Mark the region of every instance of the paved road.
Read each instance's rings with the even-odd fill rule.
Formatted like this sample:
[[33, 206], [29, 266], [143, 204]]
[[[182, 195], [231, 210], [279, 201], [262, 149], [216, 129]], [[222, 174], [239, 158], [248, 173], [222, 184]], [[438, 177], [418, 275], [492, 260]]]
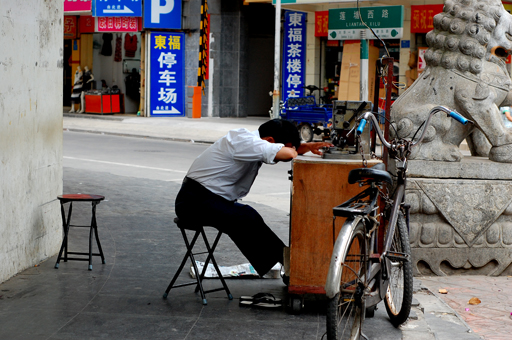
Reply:
[[[167, 181], [180, 183], [195, 158], [209, 146], [205, 144], [177, 142], [160, 140], [135, 138], [72, 132], [64, 132], [64, 167], [111, 173], [116, 175]], [[289, 213], [289, 201], [290, 185], [287, 172], [290, 168], [290, 163], [280, 163], [273, 165], [263, 165], [250, 193], [244, 200], [264, 204]]]
[[[173, 214], [172, 203], [182, 177], [195, 155], [207, 146], [190, 143], [171, 143], [163, 140], [213, 142], [232, 128], [244, 127], [253, 131], [265, 120], [252, 118], [234, 119], [205, 118], [198, 120], [184, 118], [156, 119], [118, 117], [91, 115], [68, 117], [64, 114], [64, 131], [81, 131], [82, 133], [65, 133], [64, 186], [65, 190], [81, 190], [86, 183], [82, 178], [89, 178], [102, 190], [114, 191], [127, 207], [135, 203], [140, 209], [115, 209], [110, 217], [118, 223], [121, 218], [126, 225], [138, 230], [140, 221], [150, 226], [156, 223], [166, 224]], [[495, 307], [495, 299], [482, 299], [483, 303], [475, 318], [462, 318], [436, 295], [437, 289], [425, 290], [420, 278], [415, 278], [415, 303], [410, 320], [401, 327], [401, 331], [389, 327], [384, 308], [380, 308], [375, 319], [367, 321], [365, 331], [370, 339], [399, 339], [401, 334], [402, 340], [427, 340], [478, 339], [478, 335], [470, 332], [467, 324], [485, 334], [486, 339], [499, 339], [487, 334], [493, 334], [494, 323], [487, 323], [485, 328], [481, 326], [494, 312], [487, 312]], [[284, 241], [288, 241], [289, 184], [286, 172], [290, 164], [279, 164], [275, 166], [263, 166], [252, 191], [245, 200], [258, 209], [267, 222]], [[285, 334], [284, 338], [292, 338], [307, 328], [300, 338], [320, 338], [323, 333], [325, 313], [323, 303], [311, 299], [305, 304], [308, 317], [300, 319], [300, 324], [308, 324], [303, 327], [289, 324], [290, 318], [279, 318], [265, 317], [265, 328], [278, 324], [276, 328], [266, 334]], [[259, 284], [236, 281], [231, 284], [245, 295], [265, 290], [286, 298], [286, 291], [272, 280], [257, 280]], [[128, 242], [136, 248], [129, 255], [144, 259], [147, 255], [138, 252], [155, 252], [152, 256], [157, 259], [166, 259], [174, 249], [153, 250], [138, 244], [147, 244], [148, 238], [143, 236]], [[230, 241], [222, 243], [223, 252], [219, 254], [223, 261], [239, 263], [244, 259]], [[495, 278], [479, 276], [479, 287], [491, 286]], [[443, 284], [442, 278], [426, 278], [429, 288]], [[463, 297], [456, 295], [447, 301], [450, 305], [457, 300], [457, 306], [464, 304]], [[229, 311], [235, 311], [239, 319], [247, 316], [244, 311], [229, 307]], [[135, 197], [129, 197], [131, 186], [138, 187]], [[108, 135], [136, 136], [140, 138], [109, 137]], [[208, 322], [208, 318], [199, 318], [197, 325]], [[149, 191], [148, 198], [141, 200], [139, 196]], [[457, 277], [455, 281], [464, 283], [465, 277]], [[451, 287], [457, 289], [463, 287], [452, 282]], [[123, 300], [126, 295], [119, 291], [118, 297]], [[259, 329], [256, 333], [261, 339], [263, 333]], [[154, 243], [159, 243], [160, 239], [149, 239]], [[109, 202], [114, 207], [121, 202]], [[218, 311], [227, 311], [223, 305]], [[93, 132], [92, 136], [82, 132]], [[163, 261], [167, 267], [169, 261]], [[121, 305], [119, 312], [124, 312]], [[316, 328], [316, 333], [310, 331]], [[46, 279], [45, 283], [52, 284]]]
[[[75, 179], [65, 174], [75, 171], [95, 173], [102, 177], [106, 173], [116, 176], [126, 177], [126, 181], [149, 180], [154, 184], [169, 182], [174, 183], [173, 187], [177, 188], [191, 163], [209, 145], [167, 141], [75, 132], [64, 132], [64, 156], [65, 184]], [[272, 166], [263, 165], [250, 193], [244, 200], [257, 208], [282, 239], [288, 244], [289, 184], [287, 171], [291, 168], [289, 163], [280, 163]], [[300, 318], [316, 330], [304, 331], [304, 338], [320, 339], [325, 331], [325, 301], [323, 297], [308, 296], [305, 302], [305, 312]], [[370, 339], [393, 340], [402, 339], [401, 331], [391, 326], [387, 319], [385, 309], [382, 305], [373, 319], [368, 319], [365, 325], [365, 332]], [[286, 294], [279, 280], [271, 280], [277, 288], [265, 282], [266, 289], [284, 297]], [[242, 258], [234, 247], [229, 249], [228, 254], [234, 254], [238, 261]], [[269, 331], [262, 331], [261, 338], [265, 338], [264, 334]], [[251, 281], [241, 283], [242, 287]], [[171, 197], [176, 193], [168, 193]]]

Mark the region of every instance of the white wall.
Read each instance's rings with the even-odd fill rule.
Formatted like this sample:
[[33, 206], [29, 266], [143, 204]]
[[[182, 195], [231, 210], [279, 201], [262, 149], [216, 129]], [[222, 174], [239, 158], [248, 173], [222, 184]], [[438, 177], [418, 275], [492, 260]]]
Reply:
[[97, 82], [97, 89], [101, 89], [101, 79], [105, 80], [108, 87], [112, 88], [116, 84], [124, 95], [125, 105], [125, 113], [136, 113], [139, 109], [139, 101], [136, 102], [126, 95], [126, 87], [124, 81], [128, 74], [123, 73], [123, 61], [117, 62], [114, 61], [116, 44], [116, 35], [118, 34], [122, 35], [122, 59], [141, 59], [140, 55], [141, 37], [140, 33], [130, 33], [130, 35], [137, 34], [137, 40], [138, 48], [133, 58], [126, 57], [124, 49], [124, 38], [126, 33], [113, 33], [112, 48], [112, 56], [105, 56], [100, 54], [103, 43], [102, 37], [103, 33], [95, 33], [93, 38], [94, 40], [94, 46], [97, 46], [101, 48], [93, 48], [93, 62], [92, 69], [94, 77]]
[[56, 199], [57, 195], [62, 194], [62, 99], [63, 57], [62, 0], [26, 0], [20, 1], [0, 0], [0, 118], [0, 283], [21, 271], [53, 255], [58, 251], [62, 238], [60, 207]]

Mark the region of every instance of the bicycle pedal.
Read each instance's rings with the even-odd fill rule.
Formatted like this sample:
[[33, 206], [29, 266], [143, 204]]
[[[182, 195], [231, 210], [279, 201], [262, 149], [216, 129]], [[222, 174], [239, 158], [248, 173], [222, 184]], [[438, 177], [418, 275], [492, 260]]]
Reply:
[[393, 262], [409, 262], [410, 260], [410, 255], [405, 253], [393, 252], [387, 252], [384, 256]]

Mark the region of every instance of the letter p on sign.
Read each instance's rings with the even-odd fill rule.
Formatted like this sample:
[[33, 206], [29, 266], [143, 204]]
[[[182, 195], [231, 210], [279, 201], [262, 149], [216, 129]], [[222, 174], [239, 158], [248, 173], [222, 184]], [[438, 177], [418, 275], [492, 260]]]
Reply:
[[147, 28], [170, 29], [181, 29], [182, 15], [182, 0], [144, 0], [144, 27]]
[[161, 0], [151, 0], [151, 22], [154, 23], [159, 24], [160, 22], [160, 15], [163, 14], [167, 14], [171, 12], [174, 8], [174, 0], [162, 0], [166, 3], [162, 6], [161, 4]]

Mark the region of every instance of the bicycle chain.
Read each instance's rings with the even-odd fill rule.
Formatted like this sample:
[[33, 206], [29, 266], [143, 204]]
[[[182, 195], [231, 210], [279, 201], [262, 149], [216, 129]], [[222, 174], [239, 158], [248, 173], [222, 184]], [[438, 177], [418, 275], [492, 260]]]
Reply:
[[378, 156], [377, 155], [375, 152], [371, 151], [370, 155], [372, 159], [375, 159], [383, 161], [383, 158]]
[[367, 161], [364, 154], [364, 150], [362, 146], [361, 139], [360, 135], [357, 135], [356, 137], [358, 145], [359, 145], [359, 151], [361, 155], [362, 159], [363, 167], [366, 168], [367, 168]]

